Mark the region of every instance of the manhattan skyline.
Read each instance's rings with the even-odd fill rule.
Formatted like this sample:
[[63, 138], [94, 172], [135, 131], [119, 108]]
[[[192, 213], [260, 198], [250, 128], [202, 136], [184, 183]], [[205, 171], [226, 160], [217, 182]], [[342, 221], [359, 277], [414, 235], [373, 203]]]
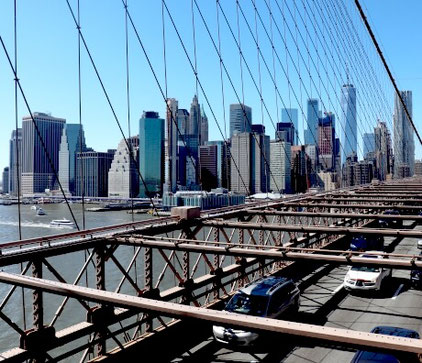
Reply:
[[[20, 27], [18, 38], [19, 77], [32, 111], [49, 112], [56, 117], [64, 118], [70, 123], [78, 123], [77, 80], [77, 65], [76, 52], [77, 36], [66, 8], [61, 4], [32, 4], [23, 0], [18, 7], [18, 20]], [[123, 13], [120, 4], [108, 4], [99, 10], [104, 19], [92, 19], [87, 15], [97, 5], [95, 1], [88, 4], [81, 3], [82, 25], [88, 43], [92, 50], [121, 123], [128, 137], [124, 74]], [[375, 29], [400, 88], [412, 90], [414, 99], [413, 114], [416, 126], [421, 114], [417, 100], [421, 91], [417, 64], [419, 50], [412, 48], [409, 38], [397, 43], [395, 34], [388, 26], [393, 21], [403, 31], [414, 33], [414, 22], [408, 20], [422, 7], [417, 1], [410, 1], [408, 7], [416, 10], [399, 17], [403, 12], [395, 1], [386, 1], [381, 5], [374, 2], [363, 1], [370, 22]], [[116, 148], [122, 137], [119, 133], [85, 54], [83, 54], [82, 69], [83, 80], [82, 119], [86, 139], [90, 146], [99, 151]], [[131, 82], [131, 136], [135, 134], [136, 124], [144, 110], [155, 110], [161, 115], [166, 115], [165, 103], [156, 86], [134, 39], [130, 37], [130, 52], [132, 65]], [[206, 67], [212, 64], [213, 69], [218, 70], [218, 63], [211, 51], [209, 40], [203, 30], [199, 30], [197, 36], [198, 54], [211, 54], [210, 60], [198, 57], [198, 74], [211, 98], [211, 105], [221, 126], [226, 118], [225, 133], [229, 138], [228, 121], [229, 117], [228, 104], [238, 102], [225, 78], [226, 94], [226, 106], [223, 115], [218, 79], [207, 74]], [[196, 85], [167, 18], [167, 50], [175, 52], [174, 63], [168, 70], [168, 97], [175, 97], [185, 108], [190, 104]], [[0, 135], [0, 143], [6, 150], [15, 119], [13, 93], [13, 76], [6, 66], [4, 53], [0, 57], [0, 100], [3, 112], [2, 131]], [[12, 4], [1, 3], [0, 8], [3, 22], [0, 26], [0, 32], [5, 39], [9, 52], [13, 50], [12, 25]], [[143, 36], [147, 47], [158, 69], [159, 76], [163, 80], [161, 49], [154, 50], [153, 39], [148, 39], [146, 29], [149, 25], [159, 33], [162, 24], [152, 24], [152, 20], [144, 18]], [[250, 80], [245, 79], [245, 104], [253, 108], [253, 120], [259, 120], [261, 105]], [[222, 140], [203, 94], [199, 92], [198, 98], [209, 119], [209, 140]], [[306, 98], [304, 97], [301, 105], [289, 100], [288, 91], [282, 90], [288, 108], [299, 109], [299, 133], [303, 139], [303, 117], [301, 108], [306, 112]], [[49, 19], [45, 24], [41, 21], [36, 33], [30, 35], [30, 28], [25, 19], [40, 13], [40, 19]], [[236, 72], [239, 58], [231, 60], [225, 57], [236, 82], [236, 87], [240, 88], [239, 76]], [[189, 18], [189, 14], [183, 15], [183, 10], [171, 5], [171, 11], [177, 15], [176, 22], [180, 24]], [[19, 96], [18, 123], [28, 114]], [[10, 163], [6, 152], [0, 155], [0, 170]], [[274, 131], [267, 114], [263, 120], [270, 136]], [[131, 9], [139, 24], [139, 5], [132, 4]], [[325, 98], [325, 107], [318, 105], [322, 111], [332, 111], [339, 117]], [[200, 3], [204, 10], [215, 11], [215, 4]], [[160, 4], [149, 4], [151, 13], [161, 11]], [[232, 42], [226, 28], [223, 34], [226, 47]], [[272, 85], [264, 78], [262, 88], [270, 93]], [[279, 105], [278, 109], [270, 107], [273, 120], [283, 107]], [[415, 142], [416, 159], [421, 158], [421, 147]], [[107, 50], [101, 42], [102, 37], [108, 37], [110, 44]], [[118, 58], [111, 57], [112, 48], [117, 45], [118, 54]], [[228, 6], [225, 10], [228, 15], [233, 15], [235, 8]], [[363, 110], [357, 105], [358, 120], [361, 120]], [[108, 131], [98, 135], [97, 129], [102, 126]], [[30, 59], [29, 53], [41, 54], [37, 59]], [[64, 23], [60, 25], [54, 14], [59, 14]], [[358, 143], [362, 146], [362, 134], [358, 134]], [[101, 30], [100, 34], [92, 31], [96, 27]], [[69, 49], [62, 49], [63, 44], [69, 44]], [[281, 80], [279, 88], [287, 88]], [[189, 40], [189, 28], [184, 37]], [[51, 33], [52, 28], [58, 29], [57, 33]], [[135, 70], [140, 63], [142, 71]], [[392, 118], [386, 121], [389, 126], [392, 122]], [[56, 53], [55, 49], [61, 49], [61, 54]], [[313, 97], [318, 98], [318, 93], [314, 92]], [[387, 95], [393, 100], [394, 94]], [[120, 11], [121, 17], [114, 15]]]

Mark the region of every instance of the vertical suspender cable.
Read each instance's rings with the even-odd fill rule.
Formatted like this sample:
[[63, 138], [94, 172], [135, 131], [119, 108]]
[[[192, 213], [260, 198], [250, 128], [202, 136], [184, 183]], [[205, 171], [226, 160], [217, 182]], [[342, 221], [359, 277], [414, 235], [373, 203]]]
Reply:
[[[194, 12], [194, 7], [193, 0], [191, 0], [191, 12], [192, 34], [193, 40], [194, 62], [195, 84], [195, 90], [197, 98], [199, 98], [198, 90], [198, 73], [197, 60], [196, 37], [195, 19]], [[196, 172], [197, 178], [199, 182], [201, 190], [202, 190], [201, 174], [200, 151], [200, 145], [202, 144], [201, 137], [201, 131], [202, 117], [200, 112], [197, 119], [198, 143], [198, 147], [197, 151], [198, 155], [196, 167]], [[199, 99], [198, 100], [198, 105], [200, 109]]]
[[[126, 90], [127, 112], [127, 119], [129, 146], [128, 153], [134, 153], [134, 148], [133, 141], [131, 138], [131, 130], [130, 99], [130, 79], [129, 56], [129, 52], [128, 29], [128, 25], [127, 12], [125, 12], [125, 48], [126, 82]], [[131, 217], [133, 223], [134, 221], [134, 207], [132, 191], [133, 190], [132, 179], [132, 159], [129, 155], [128, 161], [129, 159], [129, 169], [128, 167], [129, 175], [129, 197], [131, 201]], [[128, 0], [125, 0], [125, 7], [127, 8], [128, 4]]]
[[[82, 145], [83, 134], [82, 129], [82, 98], [81, 75], [81, 44], [80, 31], [79, 33], [80, 27], [80, 0], [78, 0], [77, 5], [77, 19], [78, 41], [78, 98], [79, 104], [78, 108], [79, 118], [79, 136], [78, 134], [79, 151], [82, 161], [82, 152], [84, 151]], [[80, 183], [82, 207], [82, 227], [85, 231], [86, 227], [85, 211], [84, 194], [84, 174], [83, 165], [80, 161], [79, 165]], [[76, 158], [75, 161], [76, 164]]]
[[361, 6], [358, 0], [355, 0], [355, 3], [363, 22], [364, 23], [382, 62], [398, 97], [402, 105], [408, 119], [412, 127], [413, 128], [420, 143], [422, 146], [422, 140], [417, 129], [416, 128], [408, 109], [404, 101], [398, 88], [394, 78], [390, 70], [383, 54], [374, 35], [365, 15]]
[[[20, 195], [21, 191], [20, 172], [20, 158], [21, 150], [19, 150], [18, 125], [18, 86], [17, 84], [18, 80], [17, 73], [18, 75], [17, 52], [17, 0], [14, 0], [14, 64], [16, 72], [15, 77], [14, 91], [15, 123], [15, 137], [14, 141], [15, 145], [15, 156], [13, 162], [15, 167], [14, 168], [16, 171], [16, 186], [13, 182], [15, 192], [17, 190], [18, 212], [18, 228], [19, 240], [22, 240], [21, 210], [21, 199]], [[24, 330], [26, 330], [26, 319], [25, 298], [24, 289], [23, 286], [21, 292], [22, 296], [23, 322]], [[21, 262], [20, 267], [23, 272], [23, 266]], [[12, 175], [12, 180], [14, 179], [14, 175]]]

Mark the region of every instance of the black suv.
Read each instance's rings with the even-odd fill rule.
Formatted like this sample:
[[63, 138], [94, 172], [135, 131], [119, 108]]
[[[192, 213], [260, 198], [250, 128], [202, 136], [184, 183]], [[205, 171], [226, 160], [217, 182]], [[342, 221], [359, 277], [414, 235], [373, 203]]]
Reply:
[[[235, 313], [264, 317], [277, 318], [284, 312], [290, 309], [297, 311], [299, 307], [299, 298], [300, 292], [296, 285], [291, 279], [283, 277], [265, 277], [249, 284], [235, 293], [226, 306], [224, 310]], [[245, 346], [253, 344], [259, 336], [257, 333], [245, 331], [238, 329], [219, 326], [213, 326], [213, 333], [216, 340], [222, 343], [232, 343]]]

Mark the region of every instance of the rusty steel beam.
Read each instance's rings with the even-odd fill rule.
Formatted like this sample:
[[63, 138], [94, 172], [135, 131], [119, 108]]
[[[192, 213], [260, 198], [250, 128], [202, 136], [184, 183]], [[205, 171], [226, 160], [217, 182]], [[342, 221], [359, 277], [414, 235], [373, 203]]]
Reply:
[[353, 213], [340, 213], [318, 212], [301, 212], [289, 211], [267, 210], [256, 210], [252, 209], [244, 212], [253, 215], [279, 215], [290, 216], [303, 217], [344, 218], [359, 218], [363, 219], [386, 220], [405, 220], [422, 221], [422, 215], [393, 215], [375, 214]]
[[[392, 209], [392, 205], [382, 205], [376, 204], [378, 205], [366, 204], [344, 204], [330, 203], [298, 202], [287, 202], [289, 203], [282, 204], [281, 207], [304, 207], [309, 208], [313, 207], [324, 208], [350, 209], [366, 209], [383, 210]], [[422, 205], [408, 206], [401, 206], [395, 205], [394, 209], [406, 211], [407, 210], [413, 211], [416, 210], [422, 210]], [[332, 201], [335, 202], [335, 200]]]
[[307, 233], [326, 233], [339, 235], [362, 234], [378, 235], [396, 237], [418, 237], [422, 238], [422, 231], [393, 229], [365, 228], [360, 228], [333, 226], [334, 227], [318, 226], [288, 225], [257, 223], [248, 223], [224, 221], [201, 221], [202, 225], [207, 226], [212, 226], [230, 228], [278, 231], [287, 231]]
[[33, 278], [28, 276], [22, 276], [4, 272], [0, 272], [0, 281], [33, 289], [40, 289], [50, 293], [67, 296], [130, 309], [138, 309], [142, 311], [153, 312], [161, 315], [179, 318], [188, 318], [211, 322], [215, 324], [238, 327], [249, 330], [259, 330], [293, 335], [315, 340], [334, 342], [347, 347], [371, 348], [384, 349], [390, 351], [417, 353], [422, 353], [422, 340], [389, 336], [346, 329], [293, 322], [260, 317], [250, 316], [223, 311], [219, 311], [150, 299], [78, 286], [42, 279]]
[[418, 202], [418, 203], [422, 202], [422, 200], [420, 199], [390, 199], [382, 197], [371, 198], [363, 197], [352, 197], [344, 198], [343, 196], [339, 197], [324, 196], [324, 197], [315, 196], [311, 198], [311, 200], [322, 201], [329, 201], [344, 202], [342, 201], [351, 202], [369, 202], [392, 203], [414, 203]]
[[[357, 197], [362, 198], [366, 197], [371, 198], [377, 197], [380, 198], [380, 196], [378, 192], [373, 192], [375, 193], [346, 193], [332, 194], [327, 197], [330, 198], [334, 198], [332, 199], [343, 198], [355, 198]], [[401, 198], [399, 199], [406, 198], [410, 198], [418, 200], [422, 199], [422, 193], [409, 194], [409, 193], [404, 194], [400, 193], [390, 193], [386, 194], [382, 194], [382, 198]], [[313, 197], [315, 198], [322, 197], [317, 195]]]
[[274, 246], [262, 246], [251, 244], [246, 245], [237, 243], [236, 244], [220, 242], [215, 242], [169, 238], [142, 236], [138, 237], [122, 237], [112, 238], [117, 242], [123, 244], [144, 246], [150, 248], [166, 249], [186, 252], [207, 253], [211, 254], [236, 256], [240, 257], [278, 259], [289, 260], [293, 261], [300, 260], [310, 260], [325, 263], [331, 263], [339, 265], [362, 265], [366, 266], [371, 265], [375, 266], [402, 269], [422, 268], [422, 263], [417, 256], [400, 254], [389, 254], [382, 252], [371, 252], [371, 254], [384, 256], [380, 259], [376, 258], [372, 259], [361, 257], [362, 252], [357, 252], [334, 250], [324, 250], [324, 254], [318, 253], [319, 249], [305, 248], [297, 248]]

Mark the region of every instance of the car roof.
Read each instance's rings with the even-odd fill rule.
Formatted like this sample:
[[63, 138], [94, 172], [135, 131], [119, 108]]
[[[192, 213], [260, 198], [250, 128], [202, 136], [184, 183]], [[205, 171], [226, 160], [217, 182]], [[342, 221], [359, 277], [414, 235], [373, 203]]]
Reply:
[[371, 333], [396, 336], [412, 338], [419, 338], [419, 334], [417, 331], [409, 329], [397, 327], [387, 326], [377, 326], [371, 330]]
[[270, 277], [265, 277], [261, 279], [251, 283], [245, 287], [240, 290], [243, 293], [250, 295], [266, 296], [270, 294], [274, 290], [278, 287], [293, 281], [289, 278], [283, 277], [272, 276]]
[[[379, 362], [397, 363], [401, 361], [394, 355], [386, 353], [378, 352], [364, 351], [360, 350], [359, 352], [358, 350], [350, 363]], [[371, 333], [381, 334], [385, 335], [396, 336], [411, 338], [418, 338], [420, 337], [418, 332], [413, 330], [404, 328], [388, 326], [377, 326], [371, 330]]]

